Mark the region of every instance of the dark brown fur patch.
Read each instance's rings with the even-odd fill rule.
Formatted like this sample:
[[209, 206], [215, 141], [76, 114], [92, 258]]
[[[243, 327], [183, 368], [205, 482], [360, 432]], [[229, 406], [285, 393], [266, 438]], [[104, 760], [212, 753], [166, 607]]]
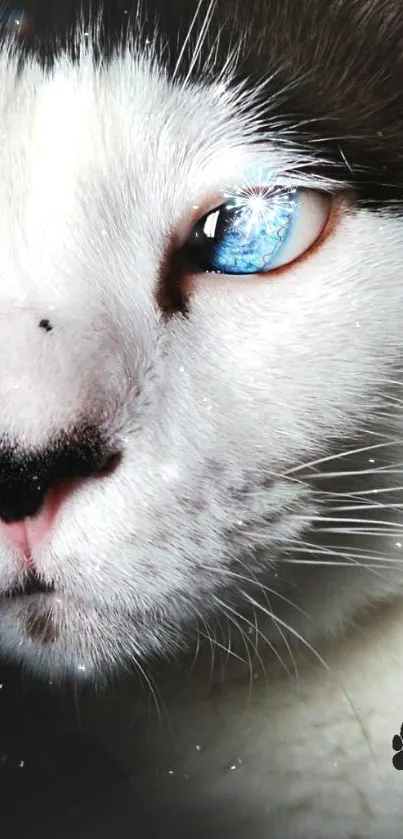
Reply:
[[[400, 211], [403, 194], [403, 15], [401, 0], [238, 0], [217, 0], [198, 58], [192, 69], [192, 80], [215, 78], [224, 66], [231, 49], [240, 48], [233, 83], [243, 80], [252, 90], [266, 80], [260, 96], [260, 105], [266, 118], [263, 132], [281, 123], [292, 138], [319, 159], [325, 157], [329, 164], [313, 163], [313, 171], [346, 179], [357, 190], [358, 200], [373, 208], [380, 207]], [[147, 0], [139, 4], [121, 0], [102, 0], [104, 20], [102, 43], [107, 52], [121, 36], [122, 31], [134, 31], [143, 41], [154, 40], [156, 28], [159, 34], [162, 59], [171, 74], [181, 54], [180, 76], [187, 77], [209, 6], [209, 0], [202, 2], [195, 20], [196, 0]], [[58, 10], [59, 4], [48, 3], [46, 19], [40, 12], [44, 0], [34, 0], [31, 8], [37, 7], [37, 46], [47, 43], [50, 29], [70, 34], [80, 6], [73, 0], [63, 5], [63, 14]], [[101, 5], [93, 0], [91, 7], [93, 16]]]

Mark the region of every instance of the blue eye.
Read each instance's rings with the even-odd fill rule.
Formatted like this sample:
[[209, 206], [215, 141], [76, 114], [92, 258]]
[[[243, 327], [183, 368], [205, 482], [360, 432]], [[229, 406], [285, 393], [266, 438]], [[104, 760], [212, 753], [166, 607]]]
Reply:
[[240, 275], [261, 274], [292, 261], [311, 246], [324, 228], [328, 215], [329, 200], [322, 194], [317, 192], [293, 189], [262, 189], [248, 191], [229, 200], [200, 219], [194, 227], [185, 245], [186, 260], [192, 273], [214, 272], [229, 275]]

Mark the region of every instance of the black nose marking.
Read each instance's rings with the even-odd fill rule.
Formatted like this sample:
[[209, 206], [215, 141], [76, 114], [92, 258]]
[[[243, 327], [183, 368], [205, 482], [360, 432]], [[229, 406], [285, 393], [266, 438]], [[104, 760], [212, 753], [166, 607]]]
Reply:
[[85, 478], [100, 472], [108, 466], [113, 454], [103, 439], [98, 429], [87, 427], [69, 436], [64, 435], [62, 440], [57, 440], [42, 450], [37, 452], [23, 450], [4, 441], [0, 443], [0, 517], [4, 522], [9, 523], [33, 516], [39, 511], [44, 502], [46, 492], [53, 486], [61, 482], [76, 478]]
[[46, 332], [49, 332], [53, 330], [53, 326], [49, 320], [45, 318], [40, 320], [38, 326]]

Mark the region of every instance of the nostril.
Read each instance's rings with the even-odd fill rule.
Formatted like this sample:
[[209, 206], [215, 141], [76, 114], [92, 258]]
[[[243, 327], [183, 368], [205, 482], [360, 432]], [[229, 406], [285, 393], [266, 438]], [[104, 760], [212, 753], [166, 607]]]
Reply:
[[44, 482], [37, 474], [29, 475], [29, 472], [25, 472], [22, 465], [20, 473], [18, 478], [9, 470], [0, 472], [0, 519], [6, 523], [9, 524], [22, 519], [34, 516], [43, 505], [47, 487]]
[[68, 484], [77, 479], [84, 479], [96, 474], [100, 474], [112, 468], [117, 456], [110, 451], [97, 429], [86, 428], [80, 432], [76, 432], [69, 437], [65, 435], [42, 451], [34, 452], [25, 451], [5, 443], [0, 444], [0, 519], [8, 524], [35, 516], [44, 504], [50, 490]]
[[44, 497], [43, 502], [34, 515], [12, 520], [0, 519], [0, 538], [24, 554], [25, 558], [24, 563], [26, 569], [32, 571], [34, 567], [32, 559], [32, 551], [44, 542], [52, 529], [54, 522], [63, 503], [73, 491], [77, 482], [71, 481], [56, 485], [50, 488]]

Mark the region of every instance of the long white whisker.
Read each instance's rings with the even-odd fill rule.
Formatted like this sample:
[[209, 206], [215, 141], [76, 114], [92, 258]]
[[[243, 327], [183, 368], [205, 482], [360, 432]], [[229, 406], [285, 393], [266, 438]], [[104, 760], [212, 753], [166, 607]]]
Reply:
[[265, 610], [260, 603], [256, 601], [245, 592], [242, 592], [248, 602], [256, 608], [261, 610], [265, 614], [272, 620], [281, 624], [284, 629], [289, 632], [301, 643], [308, 649], [326, 671], [333, 683], [337, 685], [350, 707], [359, 726], [369, 750], [370, 755], [376, 767], [378, 764], [370, 742], [369, 736], [354, 704], [351, 698], [341, 683], [335, 679], [331, 669], [329, 665], [316, 649], [296, 630], [276, 615]]
[[[373, 510], [383, 510], [387, 509], [394, 510], [403, 509], [403, 504], [401, 503], [377, 502], [373, 503], [367, 502], [365, 499], [358, 504], [353, 505], [348, 504], [337, 506], [328, 506], [327, 510], [332, 513], [341, 512], [349, 512]], [[348, 520], [347, 518], [342, 520]]]
[[[378, 529], [374, 526], [374, 527], [357, 528], [357, 527], [346, 529], [342, 527], [337, 528], [335, 527], [330, 527], [316, 528], [316, 533], [323, 533], [335, 535], [352, 535], [358, 535], [385, 538], [385, 535], [389, 535], [386, 528]], [[396, 533], [390, 534], [391, 538], [395, 538], [395, 536], [399, 534]]]
[[[305, 539], [303, 540], [291, 540], [290, 543], [293, 549], [307, 548], [318, 553], [321, 552], [331, 553], [338, 552], [338, 547], [334, 545], [326, 545], [318, 543], [315, 541], [311, 542]], [[360, 547], [354, 544], [348, 547], [344, 546], [344, 550], [359, 555], [363, 558], [372, 558], [383, 557], [385, 554], [377, 549], [371, 550], [367, 547]], [[345, 535], [348, 535], [349, 531], [346, 531]]]
[[294, 474], [302, 470], [309, 469], [336, 460], [368, 452], [372, 452], [379, 449], [391, 446], [401, 446], [402, 444], [399, 440], [382, 442], [347, 450], [343, 452], [334, 453], [299, 465], [286, 471], [283, 476], [286, 477]]
[[[309, 549], [305, 551], [312, 556], [309, 560], [292, 557], [281, 561], [283, 562], [297, 564], [316, 565], [322, 567], [328, 566], [339, 567], [347, 567], [370, 571], [385, 580], [385, 576], [379, 573], [382, 570], [390, 569], [400, 564], [397, 560], [394, 563], [381, 559], [370, 562], [363, 562], [361, 558], [357, 558], [350, 554], [340, 551], [318, 551]], [[323, 559], [313, 558], [312, 554], [316, 555], [334, 556], [338, 556], [338, 559]], [[302, 548], [297, 548], [298, 554], [305, 552]]]
[[[302, 542], [303, 543], [297, 542], [293, 545], [293, 551], [300, 553], [305, 553], [328, 556], [344, 556], [347, 558], [356, 556], [355, 557], [363, 562], [367, 560], [376, 562], [388, 560], [382, 552], [369, 552], [362, 549], [357, 549], [353, 547], [344, 548], [325, 546]], [[287, 560], [285, 556], [281, 561], [282, 563]]]
[[253, 682], [253, 663], [249, 649], [249, 645], [252, 646], [252, 649], [262, 668], [265, 674], [264, 665], [257, 648], [257, 645], [253, 646], [251, 640], [243, 629], [233, 615], [229, 615], [227, 611], [223, 612], [226, 616], [229, 623], [230, 621], [235, 627], [240, 635], [241, 638], [244, 645], [248, 661], [249, 669], [249, 695], [251, 695]]
[[330, 472], [320, 472], [309, 474], [309, 481], [311, 482], [319, 480], [328, 480], [336, 478], [343, 478], [356, 476], [383, 475], [401, 475], [403, 470], [403, 463], [399, 463], [389, 466], [382, 467], [376, 466], [364, 469], [353, 469]]
[[210, 634], [206, 634], [200, 631], [200, 636], [205, 639], [214, 644], [216, 648], [223, 650], [227, 655], [228, 653], [243, 664], [247, 664], [246, 660], [232, 650], [229, 651], [227, 647], [219, 642], [216, 638], [212, 639]]
[[[221, 599], [215, 596], [215, 601], [220, 608], [227, 614], [229, 613], [246, 624], [247, 626], [251, 627], [256, 630], [256, 626], [245, 616], [240, 613], [228, 604], [223, 602]], [[277, 649], [274, 646], [259, 628], [258, 629], [259, 636], [271, 650], [291, 680], [293, 678], [290, 672]], [[259, 660], [262, 661], [260, 656], [256, 650]]]
[[392, 566], [400, 564], [397, 560], [393, 561], [391, 560], [389, 564], [382, 564], [372, 565], [368, 564], [362, 565], [359, 563], [355, 563], [346, 561], [330, 560], [300, 559], [298, 557], [281, 560], [286, 564], [305, 565], [323, 567], [337, 567], [362, 568], [370, 570], [390, 570]]
[[149, 689], [155, 705], [157, 712], [159, 722], [162, 723], [162, 711], [164, 711], [164, 716], [168, 719], [167, 712], [160, 693], [154, 679], [148, 674], [144, 664], [140, 663], [139, 659], [134, 659], [134, 664], [135, 668], [139, 673], [142, 678], [143, 678]]
[[[386, 528], [397, 529], [402, 529], [402, 523], [381, 519], [353, 518], [345, 517], [327, 516], [322, 515], [310, 517], [310, 522], [313, 523], [319, 522], [320, 523], [335, 522], [340, 524], [342, 523], [348, 525], [348, 532], [350, 532], [350, 525], [361, 524], [368, 526], [374, 525], [378, 527], [383, 526]], [[305, 516], [300, 516], [301, 519], [305, 520]], [[327, 528], [319, 528], [322, 530], [327, 530]]]
[[[237, 562], [248, 571], [248, 575], [243, 575], [226, 568], [215, 569], [215, 574], [223, 575], [229, 578], [257, 586], [262, 592], [262, 594], [267, 593], [276, 597], [297, 610], [306, 617], [308, 616], [303, 609], [279, 592], [270, 587], [255, 576], [245, 563], [238, 559]], [[205, 566], [202, 565], [199, 567], [211, 570]]]

